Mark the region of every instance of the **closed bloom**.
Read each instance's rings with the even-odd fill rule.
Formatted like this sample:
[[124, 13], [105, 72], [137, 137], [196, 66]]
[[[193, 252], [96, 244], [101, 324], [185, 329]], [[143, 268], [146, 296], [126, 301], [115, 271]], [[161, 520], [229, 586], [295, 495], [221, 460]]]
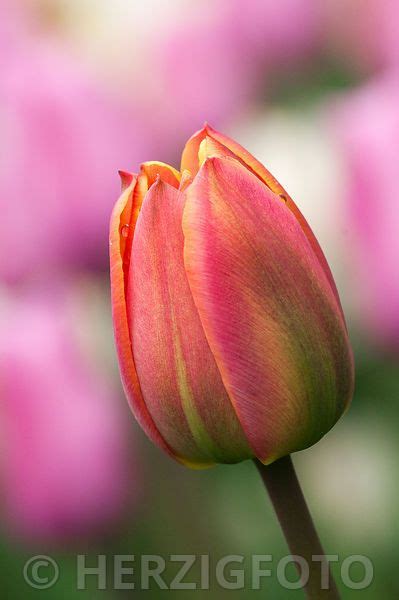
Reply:
[[122, 173], [124, 190], [112, 213], [110, 239], [112, 301], [115, 333], [123, 384], [134, 413], [150, 438], [179, 461], [194, 468], [220, 463], [232, 463], [255, 457], [266, 463], [315, 443], [335, 424], [350, 402], [353, 386], [353, 363], [345, 323], [336, 288], [322, 251], [301, 213], [278, 182], [253, 156], [231, 139], [206, 126], [189, 140], [182, 155], [181, 172], [160, 162], [144, 162], [138, 175]]

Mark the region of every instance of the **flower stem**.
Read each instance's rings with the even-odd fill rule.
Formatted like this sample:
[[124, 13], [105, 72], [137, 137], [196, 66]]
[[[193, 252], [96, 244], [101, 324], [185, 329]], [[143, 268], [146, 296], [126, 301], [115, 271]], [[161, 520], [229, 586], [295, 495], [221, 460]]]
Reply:
[[299, 573], [304, 579], [304, 586], [309, 600], [339, 600], [339, 595], [326, 558], [304, 497], [290, 456], [286, 456], [267, 466], [256, 460], [254, 461], [258, 469], [269, 494], [292, 555], [302, 557], [309, 568], [309, 577], [306, 583], [306, 567], [296, 562]]

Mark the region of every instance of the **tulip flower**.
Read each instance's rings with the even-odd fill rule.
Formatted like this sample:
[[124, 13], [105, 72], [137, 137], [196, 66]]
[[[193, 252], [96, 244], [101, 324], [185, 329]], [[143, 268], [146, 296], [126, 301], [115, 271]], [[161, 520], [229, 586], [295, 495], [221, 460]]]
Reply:
[[159, 162], [143, 163], [139, 176], [123, 174], [126, 187], [116, 205], [111, 219], [111, 272], [115, 331], [123, 382], [134, 413], [149, 436], [166, 451], [184, 463], [198, 468], [220, 462], [231, 463], [254, 457], [266, 464], [315, 443], [332, 427], [348, 406], [352, 392], [353, 374], [351, 352], [340, 302], [328, 264], [308, 224], [286, 192], [267, 170], [238, 144], [207, 126], [191, 138], [183, 151], [181, 172]]
[[160, 109], [167, 117], [162, 120], [169, 123], [169, 139], [184, 139], [196, 123], [206, 118], [219, 123], [225, 123], [244, 116], [259, 97], [264, 98], [265, 91], [273, 86], [273, 75], [285, 73], [302, 62], [319, 47], [321, 28], [321, 12], [318, 0], [255, 0], [245, 0], [245, 11], [241, 0], [214, 0], [211, 7], [206, 3], [196, 3], [183, 20], [175, 18], [175, 24], [159, 35], [154, 45], [155, 55], [154, 68], [161, 83], [162, 101], [157, 97], [157, 113]]
[[[131, 140], [135, 139], [134, 150], [138, 165], [140, 153], [148, 154], [152, 147], [144, 136], [143, 127], [138, 118], [133, 116], [126, 99], [109, 92], [103, 82], [66, 52], [66, 48], [59, 41], [43, 37], [39, 42], [31, 35], [25, 35], [24, 23], [18, 23], [18, 31], [12, 30], [2, 66], [2, 80], [0, 92], [0, 120], [3, 124], [3, 133], [0, 143], [2, 158], [0, 169], [0, 206], [2, 217], [0, 224], [0, 277], [11, 283], [33, 278], [31, 265], [35, 264], [35, 279], [73, 268], [103, 269], [107, 262], [107, 250], [99, 251], [107, 237], [110, 200], [119, 191], [112, 175], [104, 168], [104, 164], [117, 166], [128, 158], [135, 164]], [[18, 229], [23, 232], [23, 241], [15, 252], [7, 252], [14, 239], [16, 225], [11, 206], [15, 197], [19, 197], [18, 208]], [[1, 13], [0, 9], [0, 52], [3, 48]], [[29, 194], [26, 193], [26, 181], [29, 181]], [[4, 22], [9, 22], [5, 11]], [[144, 123], [144, 112], [140, 115]]]
[[399, 79], [396, 73], [390, 73], [373, 81], [344, 97], [337, 107], [333, 107], [332, 126], [341, 150], [346, 170], [346, 212], [348, 227], [352, 233], [350, 250], [348, 255], [356, 282], [354, 304], [356, 315], [362, 326], [378, 344], [395, 353], [399, 352], [399, 280], [398, 275], [399, 243], [398, 232], [399, 228], [398, 201], [396, 176], [399, 153], [399, 123], [398, 119]]
[[0, 464], [0, 476], [2, 495], [0, 518], [1, 524], [14, 538], [31, 543], [46, 542], [55, 544], [73, 540], [80, 540], [110, 533], [126, 509], [129, 498], [131, 507], [137, 497], [128, 488], [128, 479], [137, 480], [136, 464], [128, 459], [126, 432], [114, 390], [80, 344], [81, 324], [78, 333], [77, 320], [80, 308], [72, 310], [77, 301], [68, 294], [66, 301], [59, 299], [52, 286], [52, 296], [42, 292], [25, 292], [22, 300], [12, 296], [6, 304], [0, 348], [0, 369], [1, 387], [0, 418], [4, 450]]
[[[123, 192], [112, 213], [110, 232], [111, 281], [114, 325], [122, 380], [134, 414], [150, 438], [178, 461], [197, 468], [255, 458], [274, 504], [293, 554], [299, 554], [311, 560], [312, 554], [323, 554], [289, 458], [281, 458], [316, 443], [336, 422], [350, 403], [353, 386], [353, 361], [345, 323], [336, 287], [324, 256], [308, 224], [287, 193], [266, 168], [237, 143], [206, 125], [189, 140], [183, 152], [180, 172], [160, 162], [143, 162], [139, 175], [122, 173]], [[307, 587], [310, 597], [321, 598], [317, 570], [313, 570]], [[335, 587], [330, 598], [337, 597]]]

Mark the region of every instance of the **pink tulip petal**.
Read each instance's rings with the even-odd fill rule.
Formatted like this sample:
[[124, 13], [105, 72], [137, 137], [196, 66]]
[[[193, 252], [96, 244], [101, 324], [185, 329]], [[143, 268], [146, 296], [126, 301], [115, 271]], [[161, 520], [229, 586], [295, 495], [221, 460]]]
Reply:
[[[130, 184], [124, 191], [113, 209], [110, 225], [110, 264], [112, 308], [115, 336], [122, 381], [129, 402], [136, 419], [152, 441], [157, 444], [169, 454], [174, 455], [163, 439], [156, 427], [146, 407], [141, 391], [132, 354], [132, 348], [126, 309], [126, 285], [125, 276], [129, 269], [132, 235], [143, 195], [138, 193], [143, 182], [134, 175]], [[127, 178], [123, 176], [123, 185], [126, 185]]]
[[157, 161], [148, 161], [141, 164], [141, 172], [147, 176], [148, 184], [149, 188], [156, 180], [158, 176], [165, 182], [174, 187], [178, 188], [179, 186], [181, 177], [179, 172], [171, 166], [161, 162]]
[[262, 461], [267, 462], [315, 443], [334, 425], [349, 401], [352, 389], [351, 353], [341, 311], [328, 279], [310, 242], [292, 213], [282, 201], [236, 160], [228, 158], [213, 158], [206, 161], [192, 184], [188, 189], [183, 221], [185, 264], [191, 290], [209, 344], [228, 392], [247, 437], [255, 453]]
[[141, 389], [149, 411], [160, 433], [177, 455], [185, 457], [186, 465], [209, 466], [216, 462], [234, 462], [252, 455], [234, 410], [224, 387], [214, 359], [207, 342], [190, 291], [183, 262], [183, 245], [184, 241], [181, 222], [185, 198], [184, 194], [158, 179], [150, 189], [145, 198], [138, 218], [133, 241], [132, 254], [134, 266], [129, 275], [128, 313], [130, 320], [134, 357]]
[[127, 172], [127, 171], [120, 170], [118, 171], [121, 181], [121, 193], [123, 193], [132, 183], [136, 176], [134, 173]]
[[189, 139], [186, 143], [182, 153], [180, 169], [182, 173], [186, 170], [190, 172], [194, 177], [198, 171], [200, 166], [199, 161], [199, 149], [200, 145], [203, 140], [208, 134], [207, 124], [205, 124], [203, 128], [195, 132]]
[[[229, 137], [217, 131], [206, 123], [203, 128], [194, 134], [188, 141], [183, 151], [182, 155], [181, 170], [186, 169], [190, 170], [193, 176], [197, 173], [201, 163], [199, 159], [200, 146], [204, 139], [208, 137], [215, 142], [213, 145], [213, 152], [207, 155], [228, 156], [235, 155], [238, 160], [267, 185], [270, 190], [280, 197], [280, 198], [294, 215], [310, 243], [326, 275], [340, 308], [342, 317], [344, 317], [337, 289], [327, 261], [321, 248], [313, 232], [299, 209], [286, 191], [271, 173], [250, 153], [246, 149]], [[210, 140], [210, 148], [212, 148], [212, 144]]]

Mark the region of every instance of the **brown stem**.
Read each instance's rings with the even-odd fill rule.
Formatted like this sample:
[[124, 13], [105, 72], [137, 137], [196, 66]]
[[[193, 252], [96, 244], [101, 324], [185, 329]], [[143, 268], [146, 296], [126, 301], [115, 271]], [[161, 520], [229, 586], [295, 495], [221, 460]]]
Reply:
[[286, 456], [267, 466], [256, 460], [254, 461], [265, 484], [292, 555], [302, 557], [306, 562], [309, 568], [309, 579], [305, 582], [306, 573], [302, 569], [301, 565], [297, 563], [298, 572], [303, 575], [306, 593], [310, 600], [339, 600], [339, 594], [331, 574], [328, 561], [322, 547], [311, 516], [304, 497], [290, 456]]

